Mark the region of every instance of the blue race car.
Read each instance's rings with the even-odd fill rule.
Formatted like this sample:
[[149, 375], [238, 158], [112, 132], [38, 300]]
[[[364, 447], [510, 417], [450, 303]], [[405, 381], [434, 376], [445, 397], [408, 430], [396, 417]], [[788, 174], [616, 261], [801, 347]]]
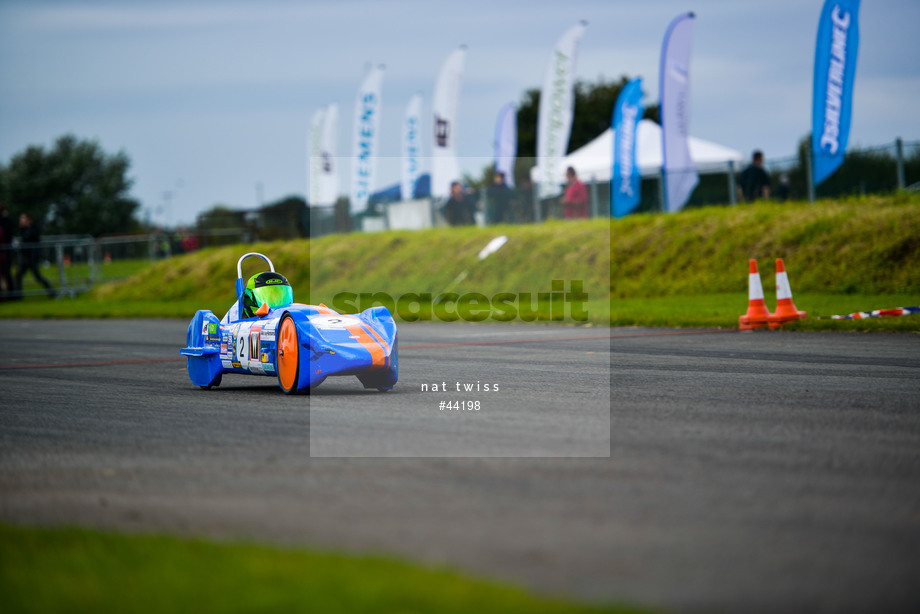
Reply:
[[[223, 373], [232, 373], [276, 376], [281, 389], [288, 395], [308, 391], [330, 376], [356, 375], [364, 387], [387, 391], [393, 388], [398, 378], [398, 342], [394, 319], [386, 307], [374, 307], [353, 315], [340, 314], [322, 304], [317, 306], [294, 303], [292, 289], [286, 278], [275, 272], [272, 262], [262, 254], [250, 252], [238, 259], [236, 287], [237, 300], [220, 321], [210, 310], [198, 310], [187, 329], [187, 346], [179, 351], [187, 357], [187, 368], [192, 383], [206, 389], [220, 385]], [[253, 276], [244, 284], [242, 277], [242, 262], [249, 257], [262, 258], [270, 270]]]

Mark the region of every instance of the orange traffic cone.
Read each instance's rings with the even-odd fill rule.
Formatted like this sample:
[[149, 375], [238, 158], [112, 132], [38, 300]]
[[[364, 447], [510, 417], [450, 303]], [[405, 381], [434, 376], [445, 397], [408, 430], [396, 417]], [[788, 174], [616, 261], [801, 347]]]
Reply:
[[798, 310], [794, 304], [791, 290], [783, 260], [780, 258], [776, 260], [776, 283], [777, 307], [774, 313], [768, 317], [770, 330], [776, 329], [789, 322], [806, 319], [806, 312]]
[[749, 261], [749, 306], [746, 314], [739, 317], [739, 329], [746, 330], [765, 328], [768, 324], [768, 318], [772, 316], [768, 311], [765, 304], [761, 280], [755, 259]]

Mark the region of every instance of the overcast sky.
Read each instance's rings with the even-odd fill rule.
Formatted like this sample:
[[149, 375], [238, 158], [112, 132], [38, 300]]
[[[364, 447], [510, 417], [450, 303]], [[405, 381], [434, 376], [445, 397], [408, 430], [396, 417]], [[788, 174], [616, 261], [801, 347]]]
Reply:
[[[64, 133], [97, 140], [107, 152], [125, 151], [132, 159], [133, 195], [155, 222], [188, 223], [216, 203], [245, 208], [306, 191], [306, 134], [312, 112], [334, 101], [340, 105], [339, 153], [348, 154], [355, 94], [368, 62], [385, 64], [380, 154], [395, 158], [399, 150], [399, 125], [411, 94], [422, 91], [427, 115], [437, 72], [449, 53], [462, 43], [469, 46], [460, 97], [458, 149], [463, 169], [477, 176], [490, 157], [496, 116], [503, 103], [520, 100], [524, 90], [540, 86], [553, 44], [565, 29], [584, 18], [589, 24], [580, 46], [577, 73], [582, 80], [643, 76], [646, 104], [658, 101], [658, 64], [663, 34], [672, 18], [691, 9], [696, 14], [691, 65], [691, 134], [743, 151], [762, 148], [768, 159], [793, 155], [797, 141], [810, 131], [812, 72], [820, 0], [745, 0], [645, 1], [531, 0], [527, 2], [380, 0], [210, 2], [201, 0], [109, 2], [0, 2], [0, 160], [4, 161], [31, 144], [49, 145]], [[850, 147], [920, 140], [920, 36], [920, 0], [868, 0], [860, 9], [860, 40]], [[397, 165], [391, 160], [379, 164], [378, 188], [398, 181]], [[172, 193], [168, 209], [164, 193]]]

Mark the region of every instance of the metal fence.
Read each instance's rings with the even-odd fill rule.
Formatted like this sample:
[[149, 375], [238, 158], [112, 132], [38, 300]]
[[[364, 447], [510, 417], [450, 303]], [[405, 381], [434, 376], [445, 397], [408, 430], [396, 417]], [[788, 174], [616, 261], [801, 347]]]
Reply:
[[[789, 200], [808, 200], [813, 202], [817, 198], [834, 198], [855, 195], [894, 193], [899, 190], [920, 190], [920, 141], [906, 143], [898, 139], [892, 143], [875, 147], [848, 150], [842, 166], [817, 187], [811, 185], [809, 149], [803, 147], [798, 155], [765, 159], [765, 167], [771, 179], [771, 200], [782, 202]], [[738, 175], [748, 164], [737, 165], [731, 163], [698, 168], [699, 182], [685, 206], [689, 208], [712, 205], [734, 205], [738, 203]], [[662, 184], [665, 179], [663, 173], [643, 176], [641, 183], [641, 201], [635, 212], [664, 211]], [[610, 192], [608, 181], [589, 185], [589, 195], [598, 201], [596, 209], [602, 215], [609, 215]]]
[[[158, 260], [207, 247], [241, 243], [244, 235], [238, 228], [197, 233], [161, 233], [105, 237], [96, 239], [87, 235], [78, 236], [70, 235], [47, 236], [39, 243], [20, 244], [16, 239], [11, 246], [0, 248], [0, 265], [4, 274], [0, 275], [0, 287], [4, 298], [35, 296], [46, 294], [57, 297], [77, 295], [100, 283], [127, 278]], [[35, 270], [49, 284], [49, 291], [34, 274]], [[34, 261], [35, 268], [28, 266]]]
[[[771, 179], [771, 200], [779, 201], [842, 197], [858, 194], [876, 194], [893, 193], [899, 190], [920, 190], [920, 141], [906, 143], [899, 139], [883, 146], [849, 149], [842, 167], [816, 188], [810, 184], [810, 150], [803, 146], [797, 156], [766, 158], [765, 167]], [[390, 228], [413, 228], [448, 225], [440, 211], [445, 201], [429, 199], [423, 210], [417, 213], [416, 219], [406, 222], [404, 212], [408, 201], [378, 204], [372, 209], [359, 215], [350, 215], [344, 199], [335, 207], [310, 207], [310, 237], [319, 237], [327, 234], [357, 231], [374, 231]], [[689, 208], [714, 205], [734, 205], [739, 202], [738, 177], [747, 164], [728, 163], [698, 167], [699, 181], [685, 206]], [[516, 187], [507, 223], [518, 224], [534, 223], [563, 217], [563, 208], [559, 198], [540, 200], [535, 195], [538, 186], [529, 184]], [[641, 198], [636, 213], [665, 211], [663, 185], [667, 178], [659, 172], [645, 175], [641, 178]], [[589, 194], [589, 217], [610, 217], [610, 183], [587, 176], [581, 176]], [[485, 190], [478, 190], [473, 194], [480, 212], [476, 223], [483, 225], [488, 222], [490, 204]], [[392, 215], [398, 207], [402, 213], [398, 216]]]
[[781, 199], [785, 196], [794, 200], [814, 200], [818, 198], [831, 198], [859, 194], [878, 194], [891, 193], [901, 190], [920, 190], [920, 141], [906, 143], [899, 139], [892, 143], [874, 147], [848, 150], [842, 166], [818, 186], [811, 186], [809, 170], [811, 166], [810, 152], [804, 148], [795, 156], [767, 160], [765, 166], [770, 173], [776, 198]]

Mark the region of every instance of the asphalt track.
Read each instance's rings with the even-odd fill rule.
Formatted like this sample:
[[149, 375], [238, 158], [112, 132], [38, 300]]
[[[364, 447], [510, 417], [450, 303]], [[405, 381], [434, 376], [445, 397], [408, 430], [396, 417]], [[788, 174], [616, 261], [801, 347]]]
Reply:
[[[677, 331], [500, 325], [400, 325], [401, 381], [392, 393], [363, 392], [356, 380], [331, 382], [311, 397], [285, 397], [269, 378], [226, 377], [221, 388], [204, 392], [190, 385], [178, 355], [187, 323], [174, 321], [4, 321], [0, 321], [0, 520], [25, 524], [73, 524], [129, 531], [165, 532], [390, 554], [595, 601], [623, 600], [680, 611], [918, 611], [920, 566], [920, 339], [918, 335]], [[445, 429], [453, 441], [481, 437], [493, 419], [537, 407], [522, 440], [479, 440], [442, 452], [498, 454], [506, 447], [543, 454], [608, 451], [609, 458], [316, 458], [318, 450], [332, 454], [395, 453]], [[443, 413], [435, 407], [440, 395], [421, 391], [421, 384], [437, 380], [500, 383], [499, 393], [481, 393], [482, 411]], [[609, 431], [596, 433], [593, 410], [608, 402]], [[595, 386], [609, 356], [610, 389], [599, 392]], [[328, 416], [321, 437], [311, 431], [311, 414]], [[551, 435], [556, 422], [566, 437]], [[380, 416], [389, 407], [394, 421]]]

